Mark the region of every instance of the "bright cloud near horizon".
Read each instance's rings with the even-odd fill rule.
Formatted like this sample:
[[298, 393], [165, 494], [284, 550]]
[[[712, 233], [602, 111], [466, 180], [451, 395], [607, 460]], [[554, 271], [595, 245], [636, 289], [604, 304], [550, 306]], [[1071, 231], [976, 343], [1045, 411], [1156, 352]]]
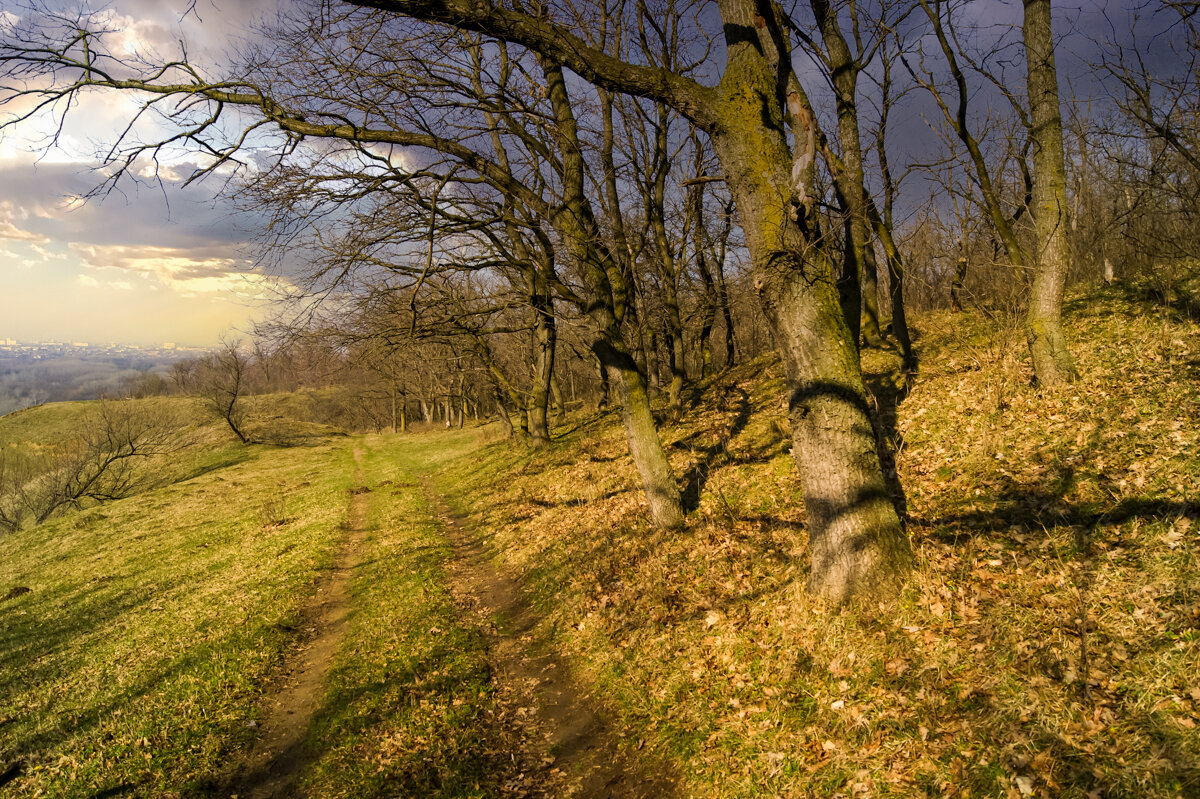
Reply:
[[[189, 163], [166, 163], [164, 186], [122, 186], [126, 190], [84, 202], [79, 199], [102, 180], [94, 168], [97, 150], [114, 140], [136, 107], [132, 98], [96, 91], [80, 98], [54, 148], [44, 147], [54, 120], [48, 115], [0, 136], [0, 339], [144, 343], [173, 342], [203, 346], [213, 344], [227, 330], [245, 330], [265, 309], [276, 282], [256, 269], [248, 254], [254, 219], [236, 216], [229, 203], [213, 199], [214, 187], [203, 183], [184, 189], [170, 178], [191, 172]], [[230, 36], [241, 36], [253, 19], [274, 9], [275, 0], [201, 0], [190, 15], [188, 1], [116, 0], [104, 7], [115, 25], [122, 28], [122, 47], [129, 52], [148, 47], [167, 52], [183, 37], [191, 57], [216, 59]]]

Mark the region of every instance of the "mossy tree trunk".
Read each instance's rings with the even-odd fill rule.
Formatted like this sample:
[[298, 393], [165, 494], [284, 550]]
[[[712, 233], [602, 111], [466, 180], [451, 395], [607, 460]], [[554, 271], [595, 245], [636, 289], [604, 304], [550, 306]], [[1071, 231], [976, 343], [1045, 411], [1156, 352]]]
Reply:
[[561, 67], [543, 58], [542, 69], [546, 79], [547, 93], [554, 112], [561, 164], [562, 202], [555, 212], [552, 222], [568, 250], [586, 273], [590, 291], [598, 299], [590, 305], [588, 315], [596, 331], [592, 349], [618, 391], [631, 455], [642, 481], [652, 523], [660, 529], [674, 529], [684, 526], [684, 514], [679, 489], [662, 445], [650, 406], [650, 396], [645, 373], [639, 367], [621, 333], [621, 321], [634, 300], [619, 264], [599, 241], [599, 229], [585, 194], [584, 163], [574, 114]]
[[[836, 285], [836, 266], [822, 246], [805, 187], [795, 187], [793, 158], [787, 143], [778, 62], [788, 56], [778, 29], [773, 31], [750, 0], [723, 0], [720, 4], [727, 37], [727, 62], [715, 103], [716, 123], [709, 132], [737, 206], [752, 259], [754, 282], [786, 370], [795, 457], [807, 512], [813, 562], [809, 590], [838, 601], [893, 592], [911, 561], [911, 549], [886, 489], [856, 345], [843, 314]], [[807, 101], [794, 79], [787, 87], [788, 114], [798, 139], [814, 125]]]
[[1024, 28], [1034, 176], [1032, 210], [1035, 244], [1035, 268], [1026, 322], [1026, 331], [1035, 374], [1040, 385], [1050, 386], [1072, 382], [1079, 377], [1062, 328], [1062, 303], [1070, 262], [1063, 131], [1052, 32], [1050, 0], [1024, 0]]

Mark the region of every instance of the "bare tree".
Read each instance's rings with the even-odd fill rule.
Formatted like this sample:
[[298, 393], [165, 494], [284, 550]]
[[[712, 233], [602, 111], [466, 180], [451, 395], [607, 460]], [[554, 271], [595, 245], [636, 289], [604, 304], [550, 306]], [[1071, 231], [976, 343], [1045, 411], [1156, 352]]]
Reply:
[[[930, 72], [910, 71], [930, 92], [968, 155], [983, 206], [1013, 266], [1031, 272], [1032, 283], [1025, 324], [1035, 375], [1041, 384], [1048, 386], [1074, 381], [1078, 375], [1062, 329], [1061, 318], [1063, 294], [1070, 266], [1064, 149], [1049, 0], [1025, 0], [1024, 5], [1023, 44], [1026, 56], [1027, 102], [1023, 102], [1006, 84], [965, 53], [954, 30], [950, 5], [944, 0], [919, 0], [933, 31], [953, 83], [956, 98], [953, 106]], [[1027, 184], [1026, 196], [1011, 216], [1004, 211], [997, 176], [989, 166], [969, 120], [970, 95], [963, 60], [1005, 97], [1026, 130], [1026, 144], [1017, 160]], [[1027, 211], [1031, 211], [1034, 235], [1030, 244], [1023, 242], [1015, 224]], [[1028, 172], [1025, 151], [1033, 149], [1033, 170]]]
[[[656, 63], [638, 63], [586, 42], [568, 13], [547, 8], [538, 12], [460, 0], [379, 0], [365, 5], [518, 44], [536, 54], [555, 128], [561, 197], [552, 204], [463, 141], [394, 123], [376, 128], [350, 121], [363, 115], [330, 105], [338, 98], [324, 97], [313, 106], [288, 110], [291, 99], [270, 90], [282, 82], [208, 82], [185, 64], [150, 66], [135, 76], [100, 48], [85, 23], [71, 19], [56, 29], [27, 31], [0, 51], [9, 93], [51, 105], [89, 87], [141, 92], [152, 106], [174, 99], [182, 130], [178, 137], [203, 141], [210, 116], [235, 105], [255, 112], [262, 122], [291, 137], [319, 137], [432, 149], [458, 159], [548, 219], [584, 278], [586, 293], [560, 283], [555, 289], [585, 310], [598, 335], [592, 347], [622, 393], [628, 438], [656, 523], [669, 527], [682, 523], [678, 492], [651, 415], [644, 378], [620, 333], [630, 296], [628, 281], [603, 241], [582, 180], [583, 164], [565, 68], [600, 88], [664, 103], [708, 135], [736, 204], [764, 314], [780, 352], [786, 372], [795, 457], [807, 511], [813, 561], [810, 589], [835, 600], [893, 594], [911, 561], [911, 550], [884, 483], [855, 343], [842, 314], [835, 282], [838, 254], [831, 249], [816, 211], [814, 113], [791, 63], [790, 31], [780, 6], [743, 0], [719, 0], [725, 57], [718, 82], [710, 86]], [[334, 90], [340, 98], [354, 95], [372, 53], [365, 53]], [[219, 163], [231, 160], [244, 139], [236, 137], [223, 145], [207, 144]], [[355, 17], [355, 24], [383, 25], [389, 16]], [[37, 83], [13, 88], [13, 76], [27, 76]], [[117, 153], [127, 164], [145, 149]]]
[[247, 406], [245, 399], [248, 392], [248, 379], [249, 355], [243, 351], [239, 340], [224, 339], [216, 350], [199, 363], [196, 392], [206, 408], [224, 422], [243, 444], [251, 443], [246, 431]]
[[21, 456], [5, 447], [0, 450], [0, 529], [16, 530], [28, 523], [41, 524], [60, 511], [125, 498], [153, 484], [156, 475], [137, 467], [150, 459], [176, 452], [187, 444], [180, 430], [182, 425], [177, 414], [159, 404], [147, 405], [143, 400], [102, 401], [95, 409], [81, 417], [62, 441], [50, 449], [47, 456]]

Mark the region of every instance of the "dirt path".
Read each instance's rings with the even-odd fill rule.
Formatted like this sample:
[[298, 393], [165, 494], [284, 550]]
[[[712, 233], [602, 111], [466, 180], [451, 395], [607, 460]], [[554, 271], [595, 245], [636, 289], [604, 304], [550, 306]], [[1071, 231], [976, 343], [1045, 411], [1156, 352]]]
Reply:
[[648, 799], [675, 795], [671, 781], [663, 775], [651, 776], [635, 764], [619, 747], [620, 732], [606, 727], [582, 692], [571, 682], [564, 662], [539, 642], [533, 632], [537, 617], [523, 600], [517, 583], [493, 565], [475, 532], [433, 488], [428, 478], [422, 480], [423, 490], [432, 507], [441, 516], [457, 557], [451, 567], [451, 587], [460, 603], [491, 639], [490, 659], [502, 708], [503, 722], [515, 730], [523, 751], [513, 753], [514, 758], [524, 761], [521, 776], [505, 787], [513, 796], [574, 797], [581, 799]]
[[315, 595], [303, 612], [303, 627], [307, 641], [284, 663], [284, 676], [276, 686], [276, 693], [266, 701], [261, 737], [238, 768], [223, 794], [241, 799], [282, 799], [295, 796], [294, 785], [307, 761], [305, 741], [315, 713], [318, 709], [324, 683], [345, 630], [349, 604], [349, 583], [353, 569], [359, 561], [361, 544], [366, 530], [367, 490], [363, 482], [362, 449], [356, 447], [353, 454], [356, 464], [347, 520], [348, 533], [338, 547], [332, 569], [318, 586]]

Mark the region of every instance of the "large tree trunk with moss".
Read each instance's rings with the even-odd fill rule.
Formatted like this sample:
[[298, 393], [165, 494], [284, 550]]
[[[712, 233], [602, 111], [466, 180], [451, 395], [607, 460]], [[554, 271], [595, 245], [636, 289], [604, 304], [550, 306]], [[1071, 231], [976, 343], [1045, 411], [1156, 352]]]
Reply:
[[[726, 69], [719, 90], [719, 121], [710, 135], [736, 202], [752, 259], [755, 284], [785, 368], [796, 461], [805, 502], [812, 555], [809, 590], [837, 601], [893, 594], [911, 562], [911, 549], [886, 489], [856, 347], [839, 302], [834, 265], [821, 246], [811, 209], [795, 203], [793, 165], [784, 129], [783, 109], [778, 98], [778, 71], [758, 45], [762, 39], [728, 40]], [[722, 0], [721, 8], [727, 31], [736, 26], [751, 30], [762, 24], [753, 4], [739, 0]], [[806, 103], [797, 98], [793, 115], [802, 120]]]
[[1034, 256], [1035, 268], [1026, 323], [1026, 330], [1035, 374], [1040, 385], [1052, 386], [1074, 381], [1078, 376], [1061, 324], [1063, 295], [1070, 264], [1065, 166], [1062, 125], [1052, 33], [1050, 0], [1024, 0], [1024, 33], [1028, 73], [1028, 90], [1032, 131], [1034, 180], [1032, 210], [1036, 252]]

